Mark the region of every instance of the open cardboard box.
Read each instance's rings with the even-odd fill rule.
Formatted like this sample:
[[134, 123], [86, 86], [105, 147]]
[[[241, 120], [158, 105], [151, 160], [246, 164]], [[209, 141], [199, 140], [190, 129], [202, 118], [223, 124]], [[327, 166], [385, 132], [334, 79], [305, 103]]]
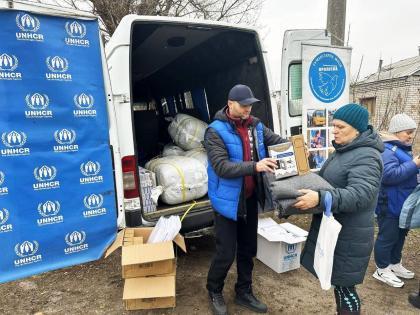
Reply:
[[118, 248], [122, 246], [122, 278], [130, 278], [160, 275], [174, 273], [176, 268], [173, 242], [186, 253], [186, 247], [184, 238], [179, 234], [171, 241], [151, 244], [147, 244], [148, 238], [154, 228], [144, 227], [146, 228], [127, 228], [118, 233], [116, 239], [106, 252], [104, 257], [107, 257]]

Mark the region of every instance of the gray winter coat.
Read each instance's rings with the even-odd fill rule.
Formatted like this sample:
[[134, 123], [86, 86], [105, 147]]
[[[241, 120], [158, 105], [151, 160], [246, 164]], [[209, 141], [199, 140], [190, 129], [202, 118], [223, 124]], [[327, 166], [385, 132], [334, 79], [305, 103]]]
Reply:
[[[341, 286], [351, 286], [362, 283], [364, 278], [374, 243], [374, 210], [376, 206], [383, 168], [381, 154], [384, 150], [384, 146], [378, 134], [369, 126], [368, 130], [364, 132], [351, 143], [341, 146], [333, 143], [336, 150], [323, 165], [319, 174], [335, 188], [331, 192], [333, 200], [332, 205], [332, 211], [335, 218], [342, 226], [335, 249], [331, 284]], [[302, 265], [308, 270], [315, 275], [313, 267], [314, 253], [322, 215], [317, 213], [313, 218], [309, 233], [301, 259]], [[321, 206], [324, 205], [325, 191], [321, 191]]]

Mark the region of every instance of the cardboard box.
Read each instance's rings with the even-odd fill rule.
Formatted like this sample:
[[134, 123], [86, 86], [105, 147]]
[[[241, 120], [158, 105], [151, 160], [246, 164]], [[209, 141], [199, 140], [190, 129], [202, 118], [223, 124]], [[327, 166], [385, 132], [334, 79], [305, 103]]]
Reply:
[[176, 280], [175, 277], [175, 273], [169, 275], [144, 277], [126, 279], [124, 286], [123, 299], [126, 310], [150, 309], [175, 307], [176, 305], [175, 292], [176, 294], [175, 285]]
[[[186, 253], [186, 248], [184, 239], [179, 233], [173, 241], [151, 244], [147, 244], [147, 240], [153, 229], [154, 228], [136, 228], [124, 230], [118, 233], [116, 241], [110, 247], [106, 253], [105, 258], [118, 248], [122, 246], [122, 278], [128, 278], [143, 277], [153, 275], [161, 275], [175, 272], [176, 267], [173, 242]], [[145, 243], [134, 243], [140, 241], [141, 237]]]
[[290, 137], [292, 142], [295, 155], [296, 162], [299, 175], [307, 174], [310, 170], [307, 154], [307, 149], [305, 144], [303, 135], [298, 135]]
[[284, 178], [296, 175], [302, 175], [310, 171], [309, 164], [306, 152], [306, 148], [303, 136], [299, 135], [290, 137], [291, 142], [288, 142], [270, 146], [268, 146], [269, 157], [277, 159], [278, 168], [275, 172], [275, 178], [277, 179]]
[[[257, 244], [258, 248], [257, 253], [257, 259], [259, 260], [278, 273], [281, 273], [299, 268], [300, 266], [300, 256], [302, 247], [302, 243], [306, 240], [307, 232], [294, 225], [287, 223], [287, 225], [278, 224], [270, 218], [265, 218], [258, 221], [258, 229]], [[288, 231], [294, 231], [292, 233]]]
[[275, 178], [278, 179], [298, 175], [298, 171], [292, 142], [287, 142], [279, 144], [270, 146], [268, 146], [269, 157], [276, 159], [278, 168], [275, 171]]

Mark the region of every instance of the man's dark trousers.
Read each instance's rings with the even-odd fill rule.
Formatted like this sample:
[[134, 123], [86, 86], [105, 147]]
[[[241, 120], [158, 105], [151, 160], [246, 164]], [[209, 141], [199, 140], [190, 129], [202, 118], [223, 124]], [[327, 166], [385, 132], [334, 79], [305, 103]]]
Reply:
[[253, 257], [256, 257], [257, 247], [257, 229], [258, 219], [257, 198], [255, 194], [246, 200], [246, 205], [247, 213], [246, 218], [238, 217], [237, 221], [229, 219], [215, 212], [215, 225], [216, 253], [212, 261], [209, 271], [207, 281], [207, 289], [212, 292], [222, 292], [224, 285], [224, 281], [231, 266], [235, 258], [236, 252], [238, 278], [235, 287], [236, 294], [241, 294], [249, 291], [252, 284]]

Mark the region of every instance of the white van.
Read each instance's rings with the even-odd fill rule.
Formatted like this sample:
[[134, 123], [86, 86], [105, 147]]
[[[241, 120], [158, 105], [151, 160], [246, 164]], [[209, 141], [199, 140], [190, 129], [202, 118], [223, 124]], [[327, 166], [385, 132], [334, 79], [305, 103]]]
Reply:
[[[291, 104], [286, 106], [281, 106], [282, 116], [282, 128], [280, 129], [279, 115], [270, 82], [266, 54], [257, 31], [252, 28], [217, 22], [160, 17], [150, 17], [127, 15], [121, 22], [106, 47], [106, 54], [113, 91], [123, 168], [125, 205], [127, 222], [135, 225], [140, 223], [140, 205], [137, 169], [138, 165], [143, 166], [150, 159], [160, 154], [163, 145], [171, 141], [167, 131], [168, 124], [167, 117], [173, 116], [177, 113], [186, 113], [209, 123], [216, 112], [226, 104], [226, 97], [231, 87], [238, 83], [249, 85], [262, 103], [253, 108], [253, 114], [261, 119], [265, 125], [286, 137], [298, 133], [302, 124], [301, 113], [298, 108], [301, 97], [301, 80], [302, 74], [300, 44], [304, 41], [320, 44], [329, 43], [330, 37], [322, 30], [287, 31], [285, 35], [283, 54], [282, 83], [286, 82], [282, 95], [282, 104]], [[212, 223], [212, 212], [209, 200], [206, 196], [198, 201], [183, 223], [183, 227], [188, 230], [204, 227]], [[156, 220], [160, 215], [181, 214], [188, 209], [191, 202], [174, 206], [160, 205], [157, 212], [141, 215], [143, 222]], [[295, 96], [294, 91], [299, 89], [295, 83], [300, 84], [300, 94]]]
[[[147, 17], [128, 15], [121, 22], [106, 47], [106, 54], [113, 91], [123, 168], [124, 189], [127, 224], [139, 223], [140, 198], [138, 184], [137, 166], [143, 166], [147, 161], [161, 153], [163, 145], [171, 141], [167, 129], [169, 123], [166, 118], [179, 113], [186, 113], [209, 123], [216, 112], [224, 106], [229, 89], [237, 83], [245, 84], [251, 86], [255, 95], [263, 102], [253, 108], [253, 114], [259, 117], [268, 127], [280, 132], [277, 108], [271, 95], [266, 62], [258, 33], [254, 29], [217, 22], [202, 21], [160, 17]], [[201, 198], [183, 222], [183, 227], [187, 230], [201, 228], [212, 224], [212, 210], [208, 197]], [[157, 212], [142, 215], [143, 221], [155, 221], [160, 215], [181, 214], [187, 210], [191, 202], [174, 206], [160, 204]]]

